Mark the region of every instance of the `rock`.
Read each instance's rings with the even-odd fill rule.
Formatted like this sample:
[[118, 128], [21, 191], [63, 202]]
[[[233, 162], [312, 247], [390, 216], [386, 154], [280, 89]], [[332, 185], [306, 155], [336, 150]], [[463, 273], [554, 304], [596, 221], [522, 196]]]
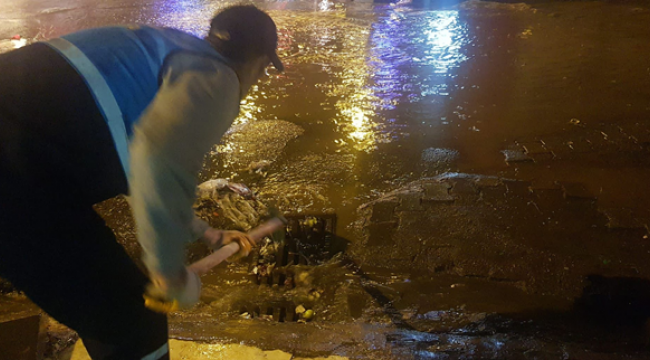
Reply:
[[438, 311], [431, 311], [419, 316], [421, 317], [420, 318], [428, 320], [436, 321], [440, 321], [442, 318], [444, 314], [444, 312]]

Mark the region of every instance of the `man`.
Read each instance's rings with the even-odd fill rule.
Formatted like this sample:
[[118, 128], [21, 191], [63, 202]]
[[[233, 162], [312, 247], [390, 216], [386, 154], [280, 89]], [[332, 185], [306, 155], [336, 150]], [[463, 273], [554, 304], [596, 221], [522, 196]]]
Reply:
[[166, 317], [145, 308], [142, 295], [149, 281], [128, 257], [111, 232], [91, 208], [93, 204], [128, 191], [149, 276], [167, 298], [188, 307], [198, 301], [201, 280], [184, 266], [184, 244], [200, 237], [213, 248], [238, 240], [245, 255], [252, 245], [244, 233], [220, 231], [195, 218], [191, 207], [204, 154], [221, 138], [239, 112], [239, 103], [270, 63], [282, 71], [282, 65], [275, 52], [277, 45], [277, 29], [270, 16], [252, 6], [234, 6], [219, 12], [212, 21], [209, 36], [202, 40], [176, 30], [147, 27], [109, 27], [82, 31], [0, 55], [0, 273], [57, 320], [78, 331], [92, 359], [168, 359]]

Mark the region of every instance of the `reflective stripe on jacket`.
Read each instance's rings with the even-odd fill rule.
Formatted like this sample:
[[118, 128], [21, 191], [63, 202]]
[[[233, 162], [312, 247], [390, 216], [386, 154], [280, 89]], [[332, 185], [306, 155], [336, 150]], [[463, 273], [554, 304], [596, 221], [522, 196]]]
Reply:
[[178, 52], [186, 52], [202, 54], [224, 60], [213, 47], [204, 40], [178, 30], [166, 28], [157, 28], [146, 26], [112, 26], [85, 30], [70, 34], [46, 42], [67, 59], [86, 81], [102, 113], [108, 124], [119, 156], [126, 174], [129, 174], [128, 145], [135, 124], [155, 96], [161, 82], [161, 73], [170, 54]]

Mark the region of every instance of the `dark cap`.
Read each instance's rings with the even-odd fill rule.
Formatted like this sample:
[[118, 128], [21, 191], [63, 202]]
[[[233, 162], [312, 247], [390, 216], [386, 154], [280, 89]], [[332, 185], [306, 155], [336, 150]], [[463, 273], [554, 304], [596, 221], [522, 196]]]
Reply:
[[209, 37], [214, 45], [221, 54], [233, 60], [240, 62], [263, 55], [267, 55], [273, 64], [280, 72], [285, 69], [276, 52], [278, 38], [276, 25], [268, 14], [252, 5], [238, 5], [223, 9], [212, 19]]

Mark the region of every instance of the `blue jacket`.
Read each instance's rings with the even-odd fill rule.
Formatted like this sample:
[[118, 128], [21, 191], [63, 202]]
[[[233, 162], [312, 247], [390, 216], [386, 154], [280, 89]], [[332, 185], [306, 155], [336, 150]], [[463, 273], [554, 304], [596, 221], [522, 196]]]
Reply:
[[144, 261], [151, 273], [172, 278], [184, 270], [184, 245], [200, 237], [210, 225], [195, 217], [192, 207], [203, 157], [222, 137], [238, 114], [241, 91], [238, 76], [231, 66], [208, 42], [176, 30], [141, 26], [137, 27], [111, 27], [86, 30], [48, 41], [49, 45], [62, 54], [84, 79], [107, 123], [129, 182], [130, 204], [137, 225], [137, 237], [143, 248]]
[[119, 155], [125, 171], [128, 176], [128, 142], [133, 133], [133, 128], [143, 112], [153, 99], [161, 83], [161, 71], [170, 55], [181, 52], [201, 54], [223, 60], [219, 53], [206, 41], [175, 29], [144, 26], [113, 26], [85, 30], [66, 35], [60, 38], [51, 40], [47, 43], [65, 57], [86, 80], [109, 126]]

